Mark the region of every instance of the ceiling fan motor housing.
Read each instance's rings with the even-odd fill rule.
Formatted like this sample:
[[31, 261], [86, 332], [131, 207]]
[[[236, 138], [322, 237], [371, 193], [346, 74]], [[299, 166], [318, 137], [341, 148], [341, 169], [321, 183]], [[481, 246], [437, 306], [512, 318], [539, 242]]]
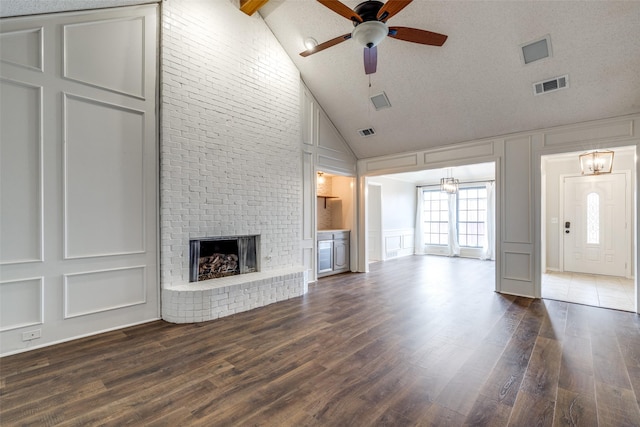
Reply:
[[370, 48], [377, 46], [389, 33], [387, 25], [383, 22], [378, 20], [377, 15], [383, 4], [381, 1], [371, 0], [359, 4], [353, 10], [361, 17], [363, 22], [354, 22], [355, 27], [352, 33], [352, 38], [356, 40], [359, 44], [365, 47]]
[[[371, 1], [366, 1], [359, 4], [353, 9], [362, 19], [363, 22], [374, 21], [378, 21], [377, 15], [383, 4], [382, 2], [375, 0], [369, 0]], [[361, 23], [354, 21], [354, 26], [357, 26]]]

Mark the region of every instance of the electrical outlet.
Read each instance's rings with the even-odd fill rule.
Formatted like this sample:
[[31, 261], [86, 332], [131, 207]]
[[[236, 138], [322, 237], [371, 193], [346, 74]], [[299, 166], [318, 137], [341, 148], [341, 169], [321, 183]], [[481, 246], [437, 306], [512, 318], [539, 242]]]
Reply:
[[41, 338], [41, 329], [37, 329], [37, 330], [28, 331], [22, 333], [22, 341], [29, 341]]

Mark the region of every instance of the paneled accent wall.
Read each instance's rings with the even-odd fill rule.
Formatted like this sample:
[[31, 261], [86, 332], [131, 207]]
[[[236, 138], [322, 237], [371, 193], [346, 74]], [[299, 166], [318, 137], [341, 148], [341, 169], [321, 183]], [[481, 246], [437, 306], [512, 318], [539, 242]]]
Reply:
[[161, 280], [163, 288], [188, 282], [189, 260], [189, 239], [231, 235], [260, 235], [259, 267], [262, 272], [298, 266], [302, 263], [300, 248], [302, 222], [302, 161], [300, 115], [300, 77], [298, 71], [258, 13], [250, 17], [242, 13], [234, 2], [214, 1], [172, 0], [163, 3], [162, 71], [161, 212]]
[[[0, 37], [0, 83], [1, 97], [0, 180], [1, 184], [0, 249], [0, 354], [7, 354], [159, 318], [159, 290], [157, 284], [157, 165], [156, 96], [157, 6], [142, 6], [113, 10], [3, 19]], [[33, 332], [41, 337], [33, 340], [23, 339], [24, 332]]]
[[[0, 77], [0, 102], [2, 125], [0, 129], [1, 145], [0, 168], [1, 178], [0, 199], [3, 209], [0, 218], [0, 261], [4, 264], [22, 263], [32, 261], [42, 261], [43, 242], [42, 227], [44, 215], [43, 196], [43, 161], [42, 157], [43, 143], [43, 119], [42, 115], [43, 87], [36, 84], [25, 83], [11, 78]], [[25, 43], [34, 52], [34, 56], [41, 55], [39, 39], [30, 38], [33, 33], [41, 34], [41, 30], [23, 32]], [[27, 58], [19, 58], [15, 48], [9, 46], [6, 57], [18, 67], [32, 64]], [[8, 36], [12, 42], [19, 38], [19, 33]], [[3, 47], [4, 33], [0, 38]]]
[[533, 195], [532, 157], [531, 136], [526, 136], [504, 139], [503, 168], [503, 176], [499, 183], [502, 195], [501, 217], [504, 219], [498, 225], [501, 229], [501, 257], [503, 261], [501, 265], [501, 291], [507, 293], [530, 296], [535, 296], [533, 264], [533, 221], [534, 215], [532, 195]]
[[[328, 172], [345, 177], [356, 177], [356, 158], [342, 137], [307, 87], [302, 83], [300, 92], [302, 117], [302, 143], [304, 169], [303, 186], [303, 237], [301, 243], [304, 265], [310, 281], [316, 281], [316, 229], [321, 227], [324, 221], [318, 214], [316, 171]], [[351, 230], [351, 259], [355, 265], [357, 249], [357, 230]], [[346, 215], [350, 215], [350, 221], [342, 221], [351, 224], [356, 223], [355, 209], [349, 211], [345, 209]], [[352, 194], [348, 195], [355, 201], [357, 189], [353, 188]], [[355, 202], [350, 204], [355, 207]]]
[[384, 259], [391, 259], [414, 254], [414, 248], [415, 232], [413, 228], [411, 229], [385, 229], [383, 232], [383, 243]]
[[[496, 290], [506, 293], [540, 298], [541, 256], [541, 156], [583, 150], [629, 146], [639, 147], [640, 141], [640, 115], [631, 115], [527, 132], [458, 144], [441, 148], [389, 156], [358, 160], [358, 167], [361, 187], [364, 183], [363, 177], [492, 161], [496, 161], [496, 201], [497, 205], [496, 216], [496, 267], [497, 275]], [[638, 165], [636, 161], [634, 174], [635, 202], [634, 208], [637, 213], [639, 200], [637, 196], [638, 180]], [[365, 268], [366, 257], [361, 253], [358, 260], [360, 270]], [[638, 265], [638, 250], [633, 247], [633, 264]], [[636, 221], [632, 228], [638, 241], [637, 214]], [[364, 199], [360, 196], [359, 203], [362, 210]], [[360, 240], [360, 247], [365, 247], [364, 242]], [[361, 234], [364, 225], [360, 223]]]

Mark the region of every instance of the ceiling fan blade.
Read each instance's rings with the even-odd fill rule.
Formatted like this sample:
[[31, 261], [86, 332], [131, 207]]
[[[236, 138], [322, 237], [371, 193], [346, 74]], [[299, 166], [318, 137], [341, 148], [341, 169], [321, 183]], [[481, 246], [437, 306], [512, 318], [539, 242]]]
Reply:
[[300, 53], [301, 56], [306, 57], [310, 55], [321, 51], [338, 44], [342, 42], [351, 38], [351, 32], [346, 34], [342, 35], [335, 38], [322, 43], [311, 49], [309, 49]]
[[389, 27], [389, 36], [396, 39], [427, 45], [442, 46], [449, 36], [446, 35], [408, 27]]
[[337, 0], [316, 0], [328, 8], [342, 16], [350, 20], [357, 22], [362, 22], [362, 18], [353, 10], [339, 1]]
[[387, 0], [387, 2], [382, 6], [377, 15], [377, 19], [383, 22], [385, 22], [390, 18], [406, 7], [406, 6], [412, 2], [412, 0]]
[[378, 47], [374, 46], [370, 48], [364, 47], [364, 60], [365, 74], [372, 74], [376, 72], [377, 66], [377, 48]]

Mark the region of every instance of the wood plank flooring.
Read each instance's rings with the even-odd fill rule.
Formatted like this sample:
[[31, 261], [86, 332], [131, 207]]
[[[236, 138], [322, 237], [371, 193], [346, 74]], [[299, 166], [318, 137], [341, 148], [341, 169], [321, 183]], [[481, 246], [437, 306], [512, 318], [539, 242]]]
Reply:
[[415, 256], [374, 264], [369, 274], [345, 274], [321, 279], [306, 296], [202, 324], [176, 325], [158, 321], [0, 359], [0, 425], [69, 426], [256, 426], [640, 426], [640, 319], [636, 314], [554, 301], [504, 296], [493, 292], [494, 263], [484, 261]]

